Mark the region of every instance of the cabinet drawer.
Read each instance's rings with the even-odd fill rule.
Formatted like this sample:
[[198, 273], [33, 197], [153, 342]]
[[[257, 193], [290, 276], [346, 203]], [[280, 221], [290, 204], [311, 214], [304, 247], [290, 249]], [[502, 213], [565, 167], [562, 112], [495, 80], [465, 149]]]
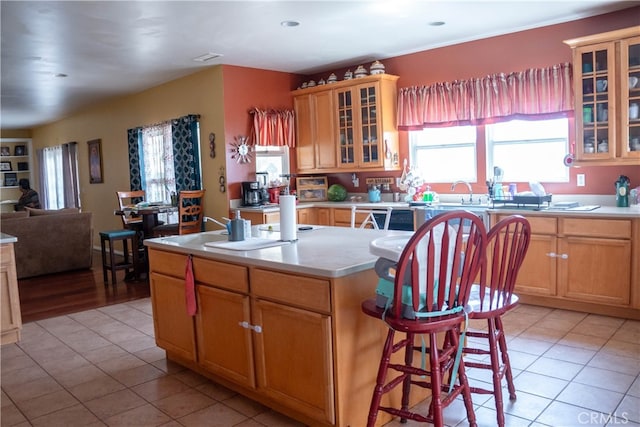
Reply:
[[330, 288], [329, 281], [301, 276], [297, 276], [290, 274], [285, 274], [272, 271], [257, 269], [250, 270], [251, 290], [255, 296], [262, 297], [318, 311], [326, 312], [330, 312], [331, 308], [330, 299]]
[[171, 276], [181, 278], [185, 278], [186, 255], [154, 250], [150, 249], [149, 252], [149, 257], [150, 271], [160, 273]]
[[246, 267], [200, 258], [193, 258], [193, 266], [195, 278], [199, 283], [208, 284], [224, 289], [240, 292], [245, 294], [249, 292], [248, 275], [248, 271]]
[[[526, 216], [526, 218], [529, 222], [531, 226], [532, 233], [537, 234], [550, 234], [554, 235], [557, 234], [557, 220], [555, 217], [551, 218], [547, 217], [530, 216]], [[498, 221], [504, 219], [510, 215], [498, 215]]]
[[560, 233], [564, 235], [573, 236], [599, 237], [610, 238], [630, 239], [631, 235], [631, 220], [597, 219], [571, 218], [560, 218]]

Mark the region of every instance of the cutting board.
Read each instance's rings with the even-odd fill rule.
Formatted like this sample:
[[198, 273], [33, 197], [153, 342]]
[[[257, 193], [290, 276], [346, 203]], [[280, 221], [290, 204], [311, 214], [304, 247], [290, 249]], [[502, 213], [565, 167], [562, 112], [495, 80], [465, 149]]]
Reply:
[[288, 242], [270, 239], [258, 238], [251, 238], [241, 241], [218, 241], [208, 242], [204, 244], [206, 246], [219, 248], [238, 251], [243, 251], [254, 250], [285, 245], [292, 243]]

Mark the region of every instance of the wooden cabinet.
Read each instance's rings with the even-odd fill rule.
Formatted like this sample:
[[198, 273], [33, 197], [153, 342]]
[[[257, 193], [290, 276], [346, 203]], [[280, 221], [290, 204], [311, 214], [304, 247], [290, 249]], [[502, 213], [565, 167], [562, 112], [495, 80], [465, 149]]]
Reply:
[[241, 211], [241, 216], [243, 219], [250, 220], [253, 225], [262, 224], [266, 224], [279, 223], [280, 217], [279, 211], [269, 212], [265, 212], [261, 210], [254, 211]]
[[557, 295], [557, 260], [555, 255], [558, 251], [557, 246], [557, 218], [528, 217], [532, 230], [530, 243], [527, 254], [518, 276], [518, 280], [516, 286], [516, 291], [533, 295], [552, 296]]
[[[248, 267], [217, 261], [193, 257], [193, 268], [196, 286], [197, 312], [194, 318], [186, 314], [184, 272], [186, 256], [150, 249], [152, 303], [157, 344], [182, 361], [193, 362], [194, 367], [243, 387], [309, 418], [330, 424], [335, 422], [330, 285], [330, 281], [258, 269], [252, 270], [250, 276]], [[168, 269], [177, 269], [178, 273], [169, 273]]]
[[33, 164], [31, 152], [31, 139], [19, 138], [0, 138], [0, 160], [2, 163], [0, 170], [0, 206], [3, 212], [9, 212], [14, 210], [14, 206], [21, 195], [18, 185], [19, 180], [23, 178], [29, 179], [32, 186], [34, 185], [33, 176]]
[[150, 272], [150, 285], [154, 322], [155, 338], [158, 346], [174, 353], [184, 360], [191, 361], [196, 361], [196, 352], [194, 318], [187, 313], [185, 293], [185, 279], [184, 275], [187, 257], [185, 255], [155, 251], [149, 251]]
[[22, 324], [20, 306], [15, 260], [14, 246], [13, 243], [5, 243], [0, 245], [0, 316], [1, 344], [7, 344], [19, 341]]
[[564, 41], [573, 49], [576, 137], [576, 156], [577, 164], [592, 165], [604, 165], [623, 164], [640, 165], [640, 117], [637, 112], [640, 106], [640, 26], [627, 29], [620, 30]]
[[337, 154], [334, 141], [335, 137], [333, 95], [329, 90], [294, 97], [294, 109], [297, 121], [297, 141], [296, 150], [298, 171], [303, 172], [319, 170], [329, 170], [337, 168]]
[[[517, 294], [547, 297], [552, 297], [558, 300], [594, 304], [619, 308], [637, 308], [633, 299], [635, 290], [631, 286], [638, 261], [633, 258], [633, 223], [633, 219], [594, 218], [559, 216], [526, 216], [532, 227], [531, 242], [523, 265], [519, 273], [516, 288]], [[500, 214], [494, 217], [493, 224], [508, 215]], [[573, 306], [566, 306], [566, 308], [580, 308]]]
[[558, 265], [559, 293], [564, 297], [577, 300], [622, 306], [629, 306], [631, 287], [631, 268], [633, 260], [631, 256], [631, 219], [603, 219], [567, 218], [561, 217], [559, 221], [559, 261]]
[[396, 120], [397, 76], [380, 74], [371, 76], [293, 91], [298, 133], [297, 149], [298, 167], [299, 172], [340, 172], [364, 170], [378, 171], [399, 170], [398, 135]]
[[310, 207], [311, 208], [297, 208], [297, 224], [317, 224], [317, 220], [316, 213], [315, 209]]
[[293, 406], [295, 410], [315, 419], [334, 423], [332, 341], [330, 290], [330, 281], [258, 269], [253, 269], [251, 273], [252, 290], [255, 297], [252, 304], [252, 311], [254, 324], [260, 327], [260, 332], [255, 334], [256, 352], [256, 367], [259, 388], [276, 401]]

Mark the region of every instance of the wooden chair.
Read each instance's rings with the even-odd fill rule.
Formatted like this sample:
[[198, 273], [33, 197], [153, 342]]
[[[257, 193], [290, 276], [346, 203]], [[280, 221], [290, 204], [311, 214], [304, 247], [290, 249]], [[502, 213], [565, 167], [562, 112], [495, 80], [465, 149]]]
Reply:
[[498, 427], [505, 424], [502, 393], [502, 379], [506, 377], [510, 399], [515, 401], [516, 395], [501, 316], [518, 304], [518, 297], [514, 293], [515, 284], [519, 270], [524, 260], [530, 242], [531, 230], [529, 222], [521, 215], [514, 215], [503, 219], [491, 228], [488, 235], [487, 257], [479, 285], [473, 285], [468, 303], [471, 310], [469, 318], [487, 320], [487, 330], [468, 331], [466, 336], [488, 341], [488, 349], [472, 346], [480, 341], [468, 340], [464, 353], [484, 356], [489, 355], [489, 363], [466, 360], [466, 366], [476, 368], [492, 370], [493, 390], [472, 386], [471, 393], [494, 394]]
[[185, 190], [179, 192], [178, 207], [178, 216], [179, 222], [174, 224], [164, 224], [153, 228], [153, 233], [154, 237], [158, 237], [170, 235], [180, 235], [196, 233], [202, 231], [203, 213], [203, 209], [202, 205], [204, 201], [205, 190]]
[[[352, 206], [351, 213], [351, 228], [356, 228], [358, 222], [360, 223], [359, 228], [367, 228], [380, 229], [374, 215], [375, 214], [385, 215], [385, 221], [383, 227], [384, 230], [388, 230], [391, 217], [392, 208], [388, 207], [388, 208], [373, 209], [357, 208], [356, 206]], [[360, 221], [363, 215], [365, 215], [361, 223]]]
[[[487, 237], [484, 225], [480, 218], [470, 212], [458, 210], [438, 215], [424, 223], [411, 237], [404, 248], [396, 265], [393, 283], [393, 294], [382, 308], [373, 298], [362, 303], [362, 309], [365, 314], [383, 320], [388, 328], [371, 403], [367, 426], [374, 427], [379, 410], [399, 417], [404, 423], [407, 419], [443, 426], [443, 409], [462, 394], [469, 424], [475, 426], [475, 416], [464, 361], [461, 356], [461, 328], [466, 318], [464, 310], [474, 278], [478, 275], [485, 256]], [[412, 386], [431, 389], [432, 399], [429, 413], [425, 415], [409, 411], [410, 393]], [[386, 407], [381, 405], [383, 395], [395, 389], [398, 385], [402, 385], [402, 395], [400, 407]], [[413, 360], [415, 351], [423, 354], [416, 359], [428, 359], [428, 366], [416, 366]], [[403, 362], [391, 362], [393, 354], [404, 351]], [[399, 375], [387, 382], [389, 371]], [[398, 340], [395, 336], [396, 332], [406, 334]], [[420, 345], [421, 336], [427, 341], [425, 346]]]
[[[118, 199], [119, 209], [121, 211], [126, 212], [126, 208], [131, 205], [134, 205], [139, 202], [144, 201], [145, 195], [145, 190], [139, 190], [137, 191], [117, 191], [116, 194]], [[125, 215], [121, 215], [124, 228], [133, 229], [142, 229], [142, 218], [139, 216]]]

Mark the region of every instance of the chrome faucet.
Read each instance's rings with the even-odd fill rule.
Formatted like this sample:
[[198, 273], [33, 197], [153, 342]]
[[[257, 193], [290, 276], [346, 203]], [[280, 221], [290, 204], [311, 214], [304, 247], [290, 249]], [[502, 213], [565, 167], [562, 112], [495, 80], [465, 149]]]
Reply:
[[[471, 204], [473, 203], [473, 197], [472, 188], [469, 182], [462, 180], [458, 180], [453, 183], [451, 187], [451, 191], [454, 191], [457, 184], [465, 184], [467, 187], [469, 191], [469, 199], [468, 203]], [[461, 201], [462, 204], [465, 204], [464, 198], [462, 198]]]

